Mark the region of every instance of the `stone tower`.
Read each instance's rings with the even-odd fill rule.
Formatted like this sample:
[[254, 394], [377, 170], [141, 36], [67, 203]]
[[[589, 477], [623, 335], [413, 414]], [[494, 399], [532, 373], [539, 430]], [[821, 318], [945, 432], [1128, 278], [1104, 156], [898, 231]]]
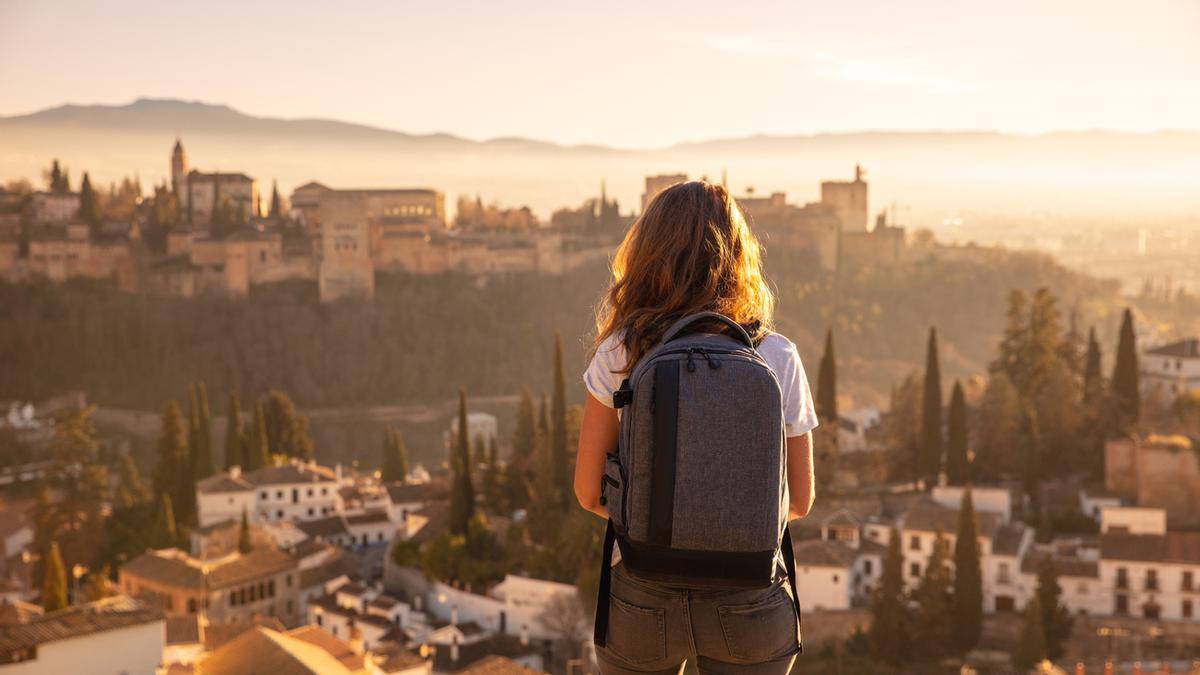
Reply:
[[181, 208], [183, 207], [186, 200], [186, 191], [187, 163], [186, 154], [180, 140], [177, 138], [172, 154], [171, 165], [172, 189], [178, 200]]

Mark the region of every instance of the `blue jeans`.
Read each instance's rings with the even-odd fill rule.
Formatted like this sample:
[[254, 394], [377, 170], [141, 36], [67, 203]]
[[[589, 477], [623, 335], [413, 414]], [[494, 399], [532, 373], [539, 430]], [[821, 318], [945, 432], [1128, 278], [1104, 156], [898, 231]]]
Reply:
[[790, 591], [785, 576], [766, 588], [730, 590], [688, 590], [665, 586], [633, 576], [619, 563], [613, 570], [606, 646], [596, 649], [601, 675], [627, 675], [653, 673], [665, 675], [679, 673], [688, 658], [695, 658], [699, 672], [735, 675], [787, 675], [799, 651], [799, 625]]

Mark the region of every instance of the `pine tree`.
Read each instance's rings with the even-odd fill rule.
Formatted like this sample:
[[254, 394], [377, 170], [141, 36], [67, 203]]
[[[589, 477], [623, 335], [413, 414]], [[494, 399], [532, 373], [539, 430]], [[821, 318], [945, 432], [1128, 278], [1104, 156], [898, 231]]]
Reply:
[[561, 334], [555, 333], [554, 367], [553, 424], [552, 433], [553, 471], [554, 480], [559, 492], [560, 507], [565, 511], [573, 504], [571, 482], [568, 473], [567, 422], [563, 350]]
[[453, 477], [450, 514], [450, 530], [452, 534], [466, 536], [469, 524], [474, 512], [474, 491], [470, 474], [470, 448], [467, 407], [465, 390], [459, 389], [459, 422], [451, 459], [451, 466]]
[[1140, 416], [1140, 400], [1137, 349], [1131, 309], [1126, 308], [1124, 312], [1111, 383], [1112, 390], [1119, 403], [1123, 425], [1135, 424]]
[[872, 621], [868, 635], [871, 656], [876, 660], [895, 666], [903, 663], [911, 655], [909, 642], [911, 623], [903, 591], [903, 561], [899, 531], [894, 528], [891, 533], [881, 573], [880, 586], [874, 594], [871, 606]]
[[253, 548], [250, 533], [247, 511], [244, 507], [239, 530], [238, 547], [239, 553], [244, 554], [251, 552]]
[[944, 445], [942, 421], [942, 395], [936, 329], [931, 327], [929, 334], [923, 394], [921, 432], [922, 445], [921, 450], [921, 475], [931, 483], [935, 483], [941, 468]]
[[1058, 572], [1051, 556], [1044, 556], [1038, 563], [1036, 596], [1040, 607], [1044, 634], [1044, 644], [1047, 657], [1053, 660], [1063, 657], [1065, 643], [1069, 639], [1073, 626], [1073, 618], [1068, 610], [1060, 601], [1062, 591], [1058, 581]]
[[172, 500], [169, 494], [164, 494], [160, 497], [158, 513], [155, 522], [152, 541], [153, 548], [169, 548], [177, 545], [179, 540]]
[[51, 612], [68, 607], [68, 589], [66, 572], [58, 542], [54, 540], [51, 544], [44, 568], [41, 592], [41, 603], [45, 612]]
[[1036, 409], [1030, 405], [1023, 406], [1022, 443], [1024, 450], [1024, 459], [1022, 471], [1024, 489], [1029, 500], [1030, 512], [1035, 515], [1041, 515], [1041, 499], [1042, 445]]
[[960, 506], [954, 553], [955, 562], [953, 628], [954, 643], [959, 654], [966, 654], [978, 644], [982, 631], [982, 576], [977, 534], [977, 524], [971, 491], [969, 487], [964, 491]]
[[1084, 371], [1084, 401], [1090, 404], [1094, 401], [1102, 386], [1101, 375], [1101, 349], [1096, 337], [1094, 327], [1090, 327], [1088, 332], [1086, 357]]
[[513, 437], [513, 451], [514, 457], [520, 460], [526, 460], [533, 455], [535, 442], [535, 428], [534, 407], [532, 397], [529, 391], [525, 388], [522, 392], [516, 415], [516, 426]]
[[827, 423], [836, 427], [838, 416], [836, 385], [836, 363], [832, 328], [828, 328], [826, 337], [824, 351], [819, 366], [816, 405], [818, 416], [822, 423]]
[[83, 175], [80, 191], [80, 200], [79, 219], [88, 224], [93, 237], [98, 233], [101, 217], [96, 193], [91, 184], [89, 175], [86, 171]]
[[965, 397], [962, 386], [960, 381], [956, 380], [952, 392], [949, 409], [947, 427], [947, 472], [949, 485], [965, 485], [970, 479], [970, 466], [968, 454], [968, 436]]
[[265, 467], [270, 464], [270, 453], [266, 428], [265, 412], [262, 400], [258, 399], [255, 404], [255, 413], [254, 422], [247, 436], [244, 452], [246, 463], [246, 470], [251, 471]]
[[1043, 621], [1043, 614], [1038, 596], [1034, 594], [1024, 609], [1021, 629], [1019, 634], [1018, 645], [1012, 656], [1013, 664], [1023, 672], [1032, 668], [1046, 657], [1046, 648]]
[[154, 477], [154, 493], [160, 496], [166, 494], [178, 498], [179, 477], [187, 458], [187, 445], [182, 416], [178, 403], [172, 400], [168, 402], [164, 409], [161, 434], [157, 449], [158, 463]]
[[1009, 295], [1006, 327], [1000, 344], [998, 357], [991, 367], [991, 373], [1003, 373], [1018, 391], [1025, 391], [1026, 378], [1023, 365], [1028, 333], [1026, 310], [1026, 294], [1020, 289], [1013, 289]]
[[945, 656], [953, 644], [952, 625], [945, 619], [953, 613], [952, 594], [952, 581], [948, 565], [948, 547], [943, 533], [939, 530], [936, 534], [933, 547], [921, 580], [913, 592], [913, 599], [916, 604], [914, 622], [915, 638], [914, 642], [918, 652], [924, 658], [937, 660]]
[[225, 458], [224, 467], [226, 471], [235, 466], [246, 468], [246, 458], [244, 452], [246, 444], [245, 433], [241, 419], [240, 402], [236, 392], [230, 392], [225, 443]]

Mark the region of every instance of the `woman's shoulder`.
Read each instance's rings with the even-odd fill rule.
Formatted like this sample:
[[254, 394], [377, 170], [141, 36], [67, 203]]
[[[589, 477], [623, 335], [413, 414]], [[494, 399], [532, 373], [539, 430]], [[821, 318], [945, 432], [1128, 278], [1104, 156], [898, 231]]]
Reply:
[[767, 334], [759, 344], [758, 350], [765, 356], [769, 354], [786, 355], [790, 355], [796, 353], [797, 349], [795, 344], [787, 337], [779, 333], [771, 331]]

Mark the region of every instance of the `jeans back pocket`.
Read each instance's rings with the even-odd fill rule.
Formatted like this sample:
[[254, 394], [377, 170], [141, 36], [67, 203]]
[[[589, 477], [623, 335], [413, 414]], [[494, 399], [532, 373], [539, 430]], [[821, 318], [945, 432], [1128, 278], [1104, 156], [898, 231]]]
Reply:
[[646, 608], [631, 604], [614, 596], [610, 597], [610, 613], [608, 627], [606, 649], [613, 655], [631, 665], [645, 664], [666, 659], [665, 610], [662, 608]]
[[728, 651], [737, 661], [758, 662], [772, 660], [797, 652], [799, 648], [798, 623], [793, 602], [782, 586], [778, 586], [772, 593], [754, 603], [718, 606], [718, 612]]

